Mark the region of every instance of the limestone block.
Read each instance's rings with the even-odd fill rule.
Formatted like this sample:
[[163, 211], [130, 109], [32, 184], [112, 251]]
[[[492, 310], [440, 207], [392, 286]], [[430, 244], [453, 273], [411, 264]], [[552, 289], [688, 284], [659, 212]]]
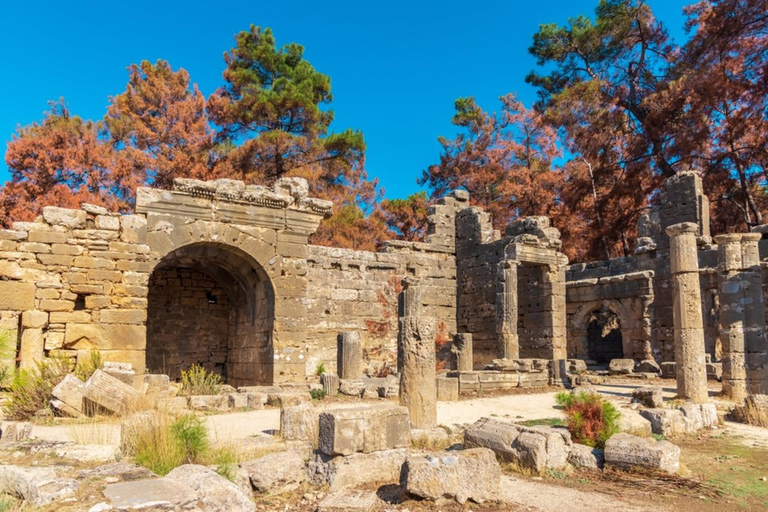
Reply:
[[251, 496], [212, 469], [199, 465], [187, 464], [175, 468], [162, 479], [185, 485], [192, 489], [200, 508], [207, 511], [216, 512], [240, 511], [245, 512], [256, 512], [256, 507]]
[[650, 359], [646, 359], [641, 361], [636, 367], [635, 371], [641, 373], [660, 373], [661, 369], [659, 365], [654, 360]]
[[188, 407], [193, 410], [208, 411], [219, 411], [223, 412], [229, 410], [229, 401], [225, 395], [194, 395], [189, 397], [188, 398]]
[[626, 433], [642, 437], [650, 437], [653, 433], [653, 429], [650, 421], [636, 411], [628, 409], [622, 409], [618, 422], [620, 432]]
[[9, 310], [22, 311], [34, 309], [35, 303], [35, 285], [30, 283], [25, 283], [13, 281], [0, 281], [0, 310]]
[[598, 470], [603, 468], [605, 459], [603, 450], [576, 443], [574, 443], [568, 455], [568, 463], [578, 468]]
[[136, 374], [130, 363], [112, 362], [107, 361], [103, 363], [102, 370], [109, 375], [131, 386], [134, 384]]
[[639, 412], [643, 417], [650, 421], [653, 433], [666, 436], [672, 436], [682, 434], [688, 432], [683, 412], [677, 409], [646, 409]]
[[23, 329], [19, 354], [20, 362], [20, 368], [31, 368], [35, 366], [35, 362], [44, 359], [44, 338], [42, 329]]
[[660, 366], [661, 368], [662, 378], [672, 379], [676, 378], [676, 362], [662, 362]]
[[436, 380], [437, 401], [458, 401], [459, 397], [459, 379], [454, 377], [438, 377]]
[[452, 499], [462, 504], [470, 500], [481, 503], [498, 501], [500, 493], [501, 471], [494, 453], [485, 447], [425, 455], [412, 455], [407, 458], [403, 471], [404, 487], [408, 493], [427, 500]]
[[635, 363], [633, 359], [612, 359], [609, 364], [609, 370], [611, 374], [616, 375], [624, 375], [629, 374], [633, 372], [635, 367]]
[[659, 408], [663, 406], [663, 399], [661, 386], [649, 386], [641, 388], [633, 390], [632, 395], [634, 400], [649, 408]]
[[240, 410], [248, 408], [248, 397], [246, 394], [236, 393], [227, 393], [226, 395], [228, 403], [228, 408], [231, 410]]
[[472, 334], [468, 333], [458, 333], [454, 335], [453, 344], [451, 348], [453, 367], [454, 370], [461, 371], [473, 371], [474, 367]]
[[410, 426], [407, 409], [386, 403], [348, 408], [329, 409], [319, 415], [319, 450], [328, 455], [346, 455], [358, 452], [368, 453], [374, 451], [410, 446]]
[[362, 374], [362, 346], [360, 333], [353, 331], [343, 332], [338, 334], [337, 343], [337, 369], [340, 380], [353, 380], [360, 379]]
[[318, 506], [317, 512], [370, 512], [375, 508], [379, 500], [376, 492], [370, 491], [351, 489], [342, 489], [328, 495]]
[[243, 393], [247, 396], [248, 402], [248, 409], [263, 409], [267, 402], [268, 398], [268, 394], [264, 393], [252, 392]]
[[43, 208], [43, 219], [49, 224], [63, 226], [69, 228], [80, 228], [84, 227], [87, 219], [87, 215], [85, 211], [81, 210], [68, 209], [50, 206], [48, 206]]
[[164, 392], [169, 390], [170, 384], [170, 379], [168, 375], [164, 374], [145, 374], [143, 378], [143, 382], [147, 385], [147, 394], [152, 394]]
[[310, 403], [305, 403], [300, 405], [288, 406], [281, 409], [280, 422], [280, 434], [283, 439], [293, 441], [307, 441], [314, 447], [318, 447], [318, 439], [320, 410], [316, 408]]
[[116, 510], [130, 510], [153, 509], [182, 510], [195, 507], [198, 498], [194, 490], [183, 482], [164, 478], [157, 478], [153, 479], [145, 479], [108, 484], [102, 492], [108, 502], [108, 506]]
[[640, 468], [674, 474], [679, 471], [680, 448], [667, 441], [656, 441], [652, 439], [638, 437], [621, 433], [613, 436], [606, 441], [605, 454], [605, 464], [619, 468], [630, 470]]
[[59, 384], [54, 387], [51, 394], [55, 398], [77, 413], [75, 416], [79, 416], [83, 411], [83, 400], [85, 389], [85, 384], [79, 379], [71, 374], [67, 374]]
[[131, 409], [136, 403], [140, 396], [139, 391], [117, 379], [100, 370], [96, 370], [85, 384], [83, 396], [85, 400], [85, 409], [87, 412], [91, 405], [115, 414], [122, 415]]
[[99, 314], [99, 322], [105, 324], [134, 324], [143, 325], [147, 319], [147, 314], [146, 310], [140, 309], [117, 309], [113, 310], [107, 309], [102, 309]]
[[0, 470], [0, 479], [4, 492], [21, 497], [25, 503], [34, 508], [42, 507], [74, 495], [79, 488], [79, 484], [76, 480], [58, 477], [53, 467], [23, 467], [11, 465], [1, 465]]
[[141, 325], [109, 324], [83, 324], [67, 323], [65, 333], [65, 343], [67, 347], [87, 349], [102, 349], [143, 350], [146, 345], [146, 328]]
[[0, 443], [19, 442], [28, 440], [32, 429], [32, 424], [27, 422], [13, 422], [4, 424], [2, 430], [0, 437]]
[[260, 458], [242, 463], [240, 467], [247, 471], [252, 485], [255, 490], [263, 492], [269, 492], [275, 494], [294, 490], [307, 478], [306, 463], [302, 455], [295, 451], [286, 451], [266, 455]]
[[97, 215], [95, 218], [95, 224], [97, 229], [118, 231], [120, 228], [120, 217], [115, 216], [101, 215]]
[[343, 395], [350, 396], [361, 396], [365, 389], [366, 385], [362, 380], [353, 380], [341, 379], [340, 382], [339, 392]]
[[768, 427], [768, 395], [758, 394], [750, 394], [745, 399], [744, 403], [735, 407], [730, 415], [730, 419], [742, 423], [764, 427]]
[[503, 459], [518, 465], [538, 472], [542, 472], [547, 469], [561, 469], [567, 465], [567, 454], [572, 443], [569, 433], [564, 429], [544, 427], [527, 427], [498, 421], [487, 418], [481, 418], [465, 431], [464, 441], [465, 447], [484, 447], [492, 450]]
[[46, 327], [48, 323], [48, 319], [49, 315], [47, 312], [34, 310], [30, 310], [22, 312], [22, 327], [27, 328], [34, 328], [38, 329]]
[[345, 456], [329, 456], [319, 452], [309, 461], [307, 469], [310, 481], [315, 485], [328, 485], [332, 491], [372, 484], [391, 484], [400, 482], [401, 473], [407, 454], [407, 448], [386, 450], [369, 453], [356, 453]]

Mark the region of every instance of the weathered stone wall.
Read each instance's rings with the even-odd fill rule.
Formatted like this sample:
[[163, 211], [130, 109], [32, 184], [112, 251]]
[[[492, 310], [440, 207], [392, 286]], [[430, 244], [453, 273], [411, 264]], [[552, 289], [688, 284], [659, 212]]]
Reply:
[[147, 370], [153, 373], [164, 373], [175, 379], [180, 378], [180, 372], [197, 364], [226, 378], [227, 370], [228, 343], [230, 332], [230, 309], [229, 298], [223, 287], [210, 275], [194, 269], [173, 267], [165, 269], [157, 269], [152, 275], [149, 286], [147, 332]]

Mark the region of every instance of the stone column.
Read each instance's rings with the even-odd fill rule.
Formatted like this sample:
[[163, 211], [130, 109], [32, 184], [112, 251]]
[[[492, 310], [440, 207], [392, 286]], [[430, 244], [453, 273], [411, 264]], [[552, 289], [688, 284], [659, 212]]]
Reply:
[[458, 333], [454, 335], [452, 350], [451, 348], [453, 361], [452, 362], [452, 369], [462, 372], [470, 372], [474, 370], [473, 359], [473, 347], [472, 334], [468, 333]]
[[768, 342], [766, 335], [765, 305], [764, 301], [758, 244], [762, 236], [760, 233], [746, 233], [741, 235], [741, 240], [744, 292], [744, 337], [746, 353], [747, 373], [747, 391], [752, 394], [768, 394]]
[[715, 240], [718, 245], [719, 297], [720, 303], [719, 316], [719, 328], [723, 354], [723, 368], [722, 383], [723, 395], [735, 401], [741, 402], [747, 395], [746, 384], [747, 377], [746, 364], [746, 349], [744, 333], [744, 312], [743, 297], [741, 235], [739, 234], [725, 234], [716, 236]]
[[501, 263], [502, 270], [496, 302], [497, 312], [497, 328], [499, 347], [499, 357], [507, 359], [519, 359], [518, 316], [518, 288], [517, 261], [506, 260]]
[[673, 309], [675, 352], [678, 396], [696, 403], [704, 403], [708, 401], [705, 350], [702, 310], [702, 302], [699, 278], [697, 241], [698, 225], [689, 221], [667, 227], [666, 231], [670, 238], [670, 262], [673, 284]]
[[399, 320], [398, 358], [401, 370], [400, 395], [400, 404], [408, 408], [412, 428], [430, 428], [436, 425], [436, 366], [435, 345], [436, 323], [434, 318], [421, 316], [421, 285], [417, 279], [410, 277], [403, 280], [402, 309], [403, 315]]
[[340, 332], [337, 337], [337, 371], [340, 379], [349, 380], [360, 380], [362, 372], [362, 346], [360, 334], [354, 331]]

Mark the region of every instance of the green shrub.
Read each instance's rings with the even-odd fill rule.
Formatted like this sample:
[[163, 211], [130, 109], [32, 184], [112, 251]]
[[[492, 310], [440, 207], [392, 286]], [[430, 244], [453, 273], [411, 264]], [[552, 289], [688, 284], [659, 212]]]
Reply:
[[184, 415], [175, 420], [170, 426], [173, 441], [177, 444], [186, 463], [194, 464], [202, 462], [204, 457], [209, 449], [208, 433], [207, 429], [200, 419], [191, 415]]
[[316, 370], [316, 374], [317, 376], [321, 376], [324, 373], [326, 373], [326, 369], [324, 363], [325, 362], [321, 362], [317, 365]]
[[208, 437], [207, 429], [200, 419], [190, 415], [186, 415], [174, 419], [166, 413], [157, 413], [135, 427], [129, 439], [124, 440], [123, 446], [124, 454], [133, 458], [136, 463], [149, 469], [159, 475], [163, 476], [178, 466], [188, 463], [206, 464], [212, 452]]
[[311, 389], [310, 391], [310, 395], [313, 400], [320, 400], [324, 399], [327, 393], [325, 389]]
[[17, 346], [16, 331], [0, 330], [0, 388], [5, 389], [9, 387], [13, 379], [15, 367], [16, 351]]
[[620, 414], [613, 404], [605, 400], [598, 393], [576, 392], [578, 393], [561, 392], [556, 395], [557, 402], [562, 406], [567, 417], [567, 427], [574, 441], [592, 447], [604, 448], [606, 440], [619, 431], [618, 422]]
[[78, 378], [83, 381], [87, 381], [92, 376], [95, 371], [103, 368], [103, 362], [100, 351], [96, 350], [91, 350], [87, 359], [78, 363], [73, 373]]
[[50, 408], [51, 393], [54, 387], [70, 372], [71, 368], [69, 361], [57, 358], [51, 358], [35, 362], [35, 367], [19, 370], [15, 375], [11, 384], [9, 397], [4, 407], [5, 414], [9, 419], [18, 420], [24, 420], [33, 416], [38, 410]]
[[209, 372], [203, 367], [196, 364], [186, 371], [182, 371], [181, 378], [181, 388], [179, 394], [183, 396], [200, 395], [217, 395], [221, 388], [221, 376], [213, 372]]

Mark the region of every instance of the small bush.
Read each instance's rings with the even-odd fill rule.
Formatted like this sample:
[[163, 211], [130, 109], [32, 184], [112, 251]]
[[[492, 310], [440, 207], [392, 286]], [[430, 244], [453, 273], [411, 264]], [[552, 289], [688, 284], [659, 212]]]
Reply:
[[206, 464], [212, 452], [207, 429], [201, 420], [191, 415], [187, 415], [174, 419], [166, 414], [156, 414], [148, 417], [146, 421], [135, 427], [130, 439], [125, 440], [123, 447], [125, 455], [132, 456], [136, 463], [149, 469], [162, 477], [176, 467], [186, 463]]
[[10, 385], [13, 379], [15, 367], [16, 349], [17, 340], [15, 331], [4, 330], [0, 330], [0, 388], [7, 389]]
[[16, 372], [10, 387], [10, 395], [4, 407], [5, 414], [9, 419], [18, 420], [24, 420], [30, 418], [38, 411], [42, 409], [49, 409], [52, 391], [71, 370], [70, 364], [66, 359], [51, 358], [36, 362], [34, 367], [22, 369]]
[[92, 350], [89, 354], [87, 359], [77, 364], [77, 365], [73, 373], [77, 378], [85, 382], [91, 377], [96, 370], [101, 370], [103, 367], [103, 362], [101, 354], [99, 350]]
[[170, 428], [173, 440], [177, 443], [183, 457], [187, 463], [194, 464], [203, 462], [203, 459], [210, 447], [208, 439], [208, 433], [207, 429], [200, 419], [191, 415], [184, 415], [171, 423]]
[[604, 448], [606, 440], [619, 431], [618, 422], [620, 414], [610, 402], [604, 400], [599, 394], [582, 392], [575, 393], [561, 392], [556, 395], [557, 402], [562, 406], [567, 417], [567, 427], [575, 442], [593, 447]]
[[311, 389], [310, 391], [310, 395], [313, 400], [320, 400], [324, 399], [327, 393], [325, 389]]
[[316, 372], [315, 372], [317, 376], [321, 376], [324, 373], [326, 373], [326, 368], [324, 364], [324, 362], [320, 362], [317, 366], [316, 368]]
[[221, 388], [221, 376], [213, 372], [209, 372], [203, 367], [196, 364], [186, 371], [182, 371], [181, 378], [181, 388], [179, 394], [183, 396], [200, 395], [217, 395]]

